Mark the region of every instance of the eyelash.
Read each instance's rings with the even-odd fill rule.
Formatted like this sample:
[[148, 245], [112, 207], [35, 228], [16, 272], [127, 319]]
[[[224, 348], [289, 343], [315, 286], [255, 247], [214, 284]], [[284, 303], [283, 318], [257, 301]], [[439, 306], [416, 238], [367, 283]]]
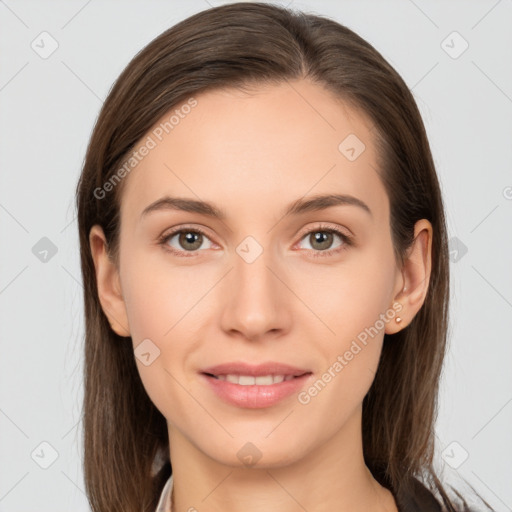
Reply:
[[[343, 243], [340, 247], [334, 249], [330, 249], [322, 251], [312, 249], [312, 257], [328, 257], [334, 254], [339, 253], [354, 245], [353, 241], [353, 237], [346, 234], [335, 228], [321, 225], [302, 234], [300, 240], [313, 233], [321, 232], [324, 233], [332, 233], [339, 236]], [[206, 232], [199, 228], [182, 226], [178, 229], [164, 234], [159, 238], [158, 243], [167, 251], [179, 257], [194, 257], [198, 251], [188, 251], [178, 251], [168, 245], [168, 241], [177, 234], [184, 233], [199, 233], [209, 239], [209, 237]]]

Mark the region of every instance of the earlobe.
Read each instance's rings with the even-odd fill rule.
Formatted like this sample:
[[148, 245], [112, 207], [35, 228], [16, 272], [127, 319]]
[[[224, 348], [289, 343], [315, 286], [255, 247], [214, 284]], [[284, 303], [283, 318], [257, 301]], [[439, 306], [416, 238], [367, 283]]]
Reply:
[[92, 257], [94, 262], [99, 300], [102, 308], [108, 320], [113, 331], [123, 337], [130, 337], [130, 332], [128, 326], [128, 321], [124, 299], [122, 293], [119, 272], [116, 266], [109, 256], [105, 236], [102, 228], [98, 225], [94, 225], [91, 229], [89, 235], [89, 243]]
[[403, 283], [403, 288], [395, 297], [394, 303], [398, 302], [401, 306], [400, 311], [395, 318], [393, 325], [385, 332], [391, 334], [407, 326], [421, 308], [425, 300], [427, 294], [430, 281], [432, 254], [431, 256], [433, 232], [431, 223], [425, 219], [421, 219], [415, 223], [414, 240], [412, 245], [409, 249], [402, 269]]

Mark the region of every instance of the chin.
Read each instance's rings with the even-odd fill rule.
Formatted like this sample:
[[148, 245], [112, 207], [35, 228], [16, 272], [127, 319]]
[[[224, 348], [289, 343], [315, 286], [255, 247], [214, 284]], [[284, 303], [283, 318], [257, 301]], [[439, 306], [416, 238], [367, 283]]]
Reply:
[[248, 436], [246, 437], [239, 436], [226, 442], [219, 443], [213, 452], [211, 443], [207, 448], [206, 454], [215, 461], [226, 466], [237, 468], [260, 469], [267, 469], [284, 467], [294, 463], [302, 456], [296, 449], [297, 444], [301, 445], [301, 442], [292, 436], [288, 436], [289, 443], [284, 443], [280, 440], [261, 439], [257, 436]]

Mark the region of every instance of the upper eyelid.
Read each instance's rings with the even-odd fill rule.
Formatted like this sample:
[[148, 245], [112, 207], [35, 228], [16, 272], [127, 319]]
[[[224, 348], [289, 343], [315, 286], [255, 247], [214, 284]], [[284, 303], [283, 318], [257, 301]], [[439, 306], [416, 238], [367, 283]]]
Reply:
[[315, 231], [338, 231], [348, 237], [352, 237], [353, 234], [348, 228], [337, 225], [331, 223], [319, 221], [321, 225], [305, 228], [300, 230], [296, 236], [300, 236], [301, 237]]

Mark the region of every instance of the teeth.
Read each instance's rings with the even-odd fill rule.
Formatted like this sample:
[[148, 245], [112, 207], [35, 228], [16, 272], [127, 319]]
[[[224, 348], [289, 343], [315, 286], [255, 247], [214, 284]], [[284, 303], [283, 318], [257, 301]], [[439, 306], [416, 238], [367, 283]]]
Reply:
[[229, 374], [227, 375], [223, 375], [215, 376], [220, 380], [224, 380], [235, 384], [244, 385], [270, 385], [279, 383], [290, 380], [295, 377], [291, 375], [287, 376], [281, 375], [273, 375], [259, 376], [255, 377], [253, 376], [239, 375]]

